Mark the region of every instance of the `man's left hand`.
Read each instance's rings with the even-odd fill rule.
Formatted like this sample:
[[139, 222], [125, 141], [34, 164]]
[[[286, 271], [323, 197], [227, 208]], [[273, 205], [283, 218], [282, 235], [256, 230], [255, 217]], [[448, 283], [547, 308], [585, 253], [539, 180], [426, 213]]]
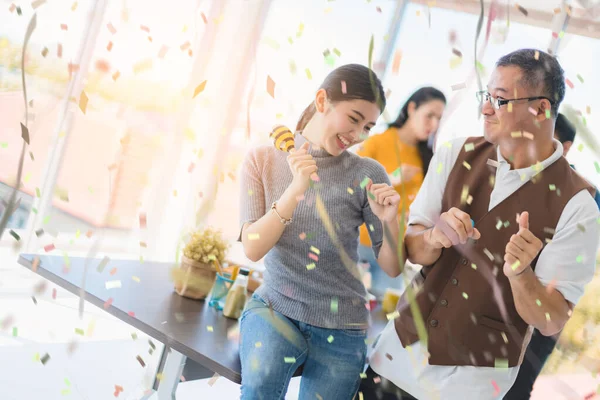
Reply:
[[505, 263], [503, 269], [505, 275], [509, 278], [520, 274], [530, 267], [531, 263], [543, 248], [543, 244], [541, 240], [536, 237], [529, 229], [529, 216], [528, 212], [522, 212], [518, 218], [519, 230], [516, 234], [512, 235], [510, 241], [506, 246], [504, 259]]

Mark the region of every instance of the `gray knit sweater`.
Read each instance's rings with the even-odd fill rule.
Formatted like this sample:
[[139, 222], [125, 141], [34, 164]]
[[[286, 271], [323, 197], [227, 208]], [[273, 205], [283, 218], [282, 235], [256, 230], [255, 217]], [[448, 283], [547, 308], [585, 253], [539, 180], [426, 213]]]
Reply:
[[[367, 176], [375, 183], [390, 183], [387, 174], [378, 162], [346, 151], [338, 156], [331, 156], [324, 149], [314, 150], [308, 150], [317, 162], [320, 181], [311, 185], [294, 211], [292, 224], [286, 227], [280, 239], [264, 258], [265, 267], [264, 284], [257, 290], [257, 294], [270, 304], [274, 310], [290, 318], [319, 327], [339, 329], [365, 329], [368, 323], [368, 311], [366, 307], [366, 292], [357, 272], [359, 228], [363, 223], [367, 223], [376, 256], [383, 242], [382, 224], [370, 209], [366, 192], [360, 185]], [[269, 212], [272, 202], [278, 200], [292, 181], [293, 177], [286, 160], [287, 154], [270, 146], [262, 146], [250, 150], [244, 161], [241, 174], [240, 226], [247, 222], [254, 222]], [[337, 236], [337, 244], [331, 239], [318, 211], [316, 199], [317, 192], [321, 198]], [[307, 141], [301, 134], [295, 134], [296, 149]], [[341, 247], [348, 256], [350, 262], [343, 263], [340, 253]]]

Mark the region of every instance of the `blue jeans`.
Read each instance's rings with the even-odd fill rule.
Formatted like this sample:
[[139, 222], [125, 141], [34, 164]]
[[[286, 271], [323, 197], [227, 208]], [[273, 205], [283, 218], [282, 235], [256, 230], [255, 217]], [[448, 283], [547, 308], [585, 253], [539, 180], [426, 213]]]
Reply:
[[404, 288], [403, 278], [400, 276], [393, 278], [385, 273], [378, 264], [373, 251], [370, 246], [359, 245], [358, 249], [359, 261], [370, 263], [370, 269], [372, 280], [372, 286], [370, 290], [371, 293], [378, 298], [382, 298], [387, 288], [403, 290]]
[[360, 383], [360, 375], [365, 369], [367, 330], [324, 329], [291, 319], [269, 308], [263, 299], [254, 294], [247, 304], [240, 321], [240, 331], [241, 335], [240, 354], [242, 373], [241, 400], [266, 399], [284, 399], [291, 379], [298, 368], [303, 365], [299, 399], [352, 400], [356, 394]]

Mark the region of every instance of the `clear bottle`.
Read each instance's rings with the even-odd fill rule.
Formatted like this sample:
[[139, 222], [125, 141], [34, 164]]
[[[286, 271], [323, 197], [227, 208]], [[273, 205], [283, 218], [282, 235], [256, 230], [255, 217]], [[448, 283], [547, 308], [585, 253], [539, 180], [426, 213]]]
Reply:
[[234, 283], [228, 293], [226, 298], [225, 305], [223, 309], [223, 316], [230, 318], [237, 319], [240, 317], [246, 302], [249, 270], [245, 269], [241, 269]]

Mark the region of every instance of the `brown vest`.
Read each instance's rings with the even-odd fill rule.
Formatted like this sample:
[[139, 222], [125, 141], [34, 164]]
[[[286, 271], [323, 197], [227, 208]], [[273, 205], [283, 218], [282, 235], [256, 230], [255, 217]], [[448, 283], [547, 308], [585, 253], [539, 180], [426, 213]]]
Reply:
[[[470, 215], [481, 234], [481, 239], [443, 250], [440, 257], [432, 266], [424, 266], [411, 285], [417, 289], [415, 303], [419, 308], [426, 331], [430, 365], [475, 366], [518, 366], [522, 361], [522, 356], [529, 341], [531, 331], [516, 310], [508, 278], [503, 273], [505, 246], [517, 231], [516, 214], [525, 211], [529, 212], [530, 231], [546, 245], [552, 236], [564, 207], [575, 194], [584, 189], [594, 192], [593, 187], [575, 172], [563, 157], [549, 166], [488, 212], [489, 203], [497, 168], [488, 164], [488, 160], [497, 161], [497, 147], [480, 137], [467, 139], [466, 143], [474, 143], [474, 151], [465, 151], [464, 146], [449, 176], [442, 200], [443, 212], [455, 206]], [[399, 316], [395, 321], [396, 332], [405, 348], [419, 340], [406, 291], [398, 303]], [[536, 258], [531, 265], [535, 269]]]

